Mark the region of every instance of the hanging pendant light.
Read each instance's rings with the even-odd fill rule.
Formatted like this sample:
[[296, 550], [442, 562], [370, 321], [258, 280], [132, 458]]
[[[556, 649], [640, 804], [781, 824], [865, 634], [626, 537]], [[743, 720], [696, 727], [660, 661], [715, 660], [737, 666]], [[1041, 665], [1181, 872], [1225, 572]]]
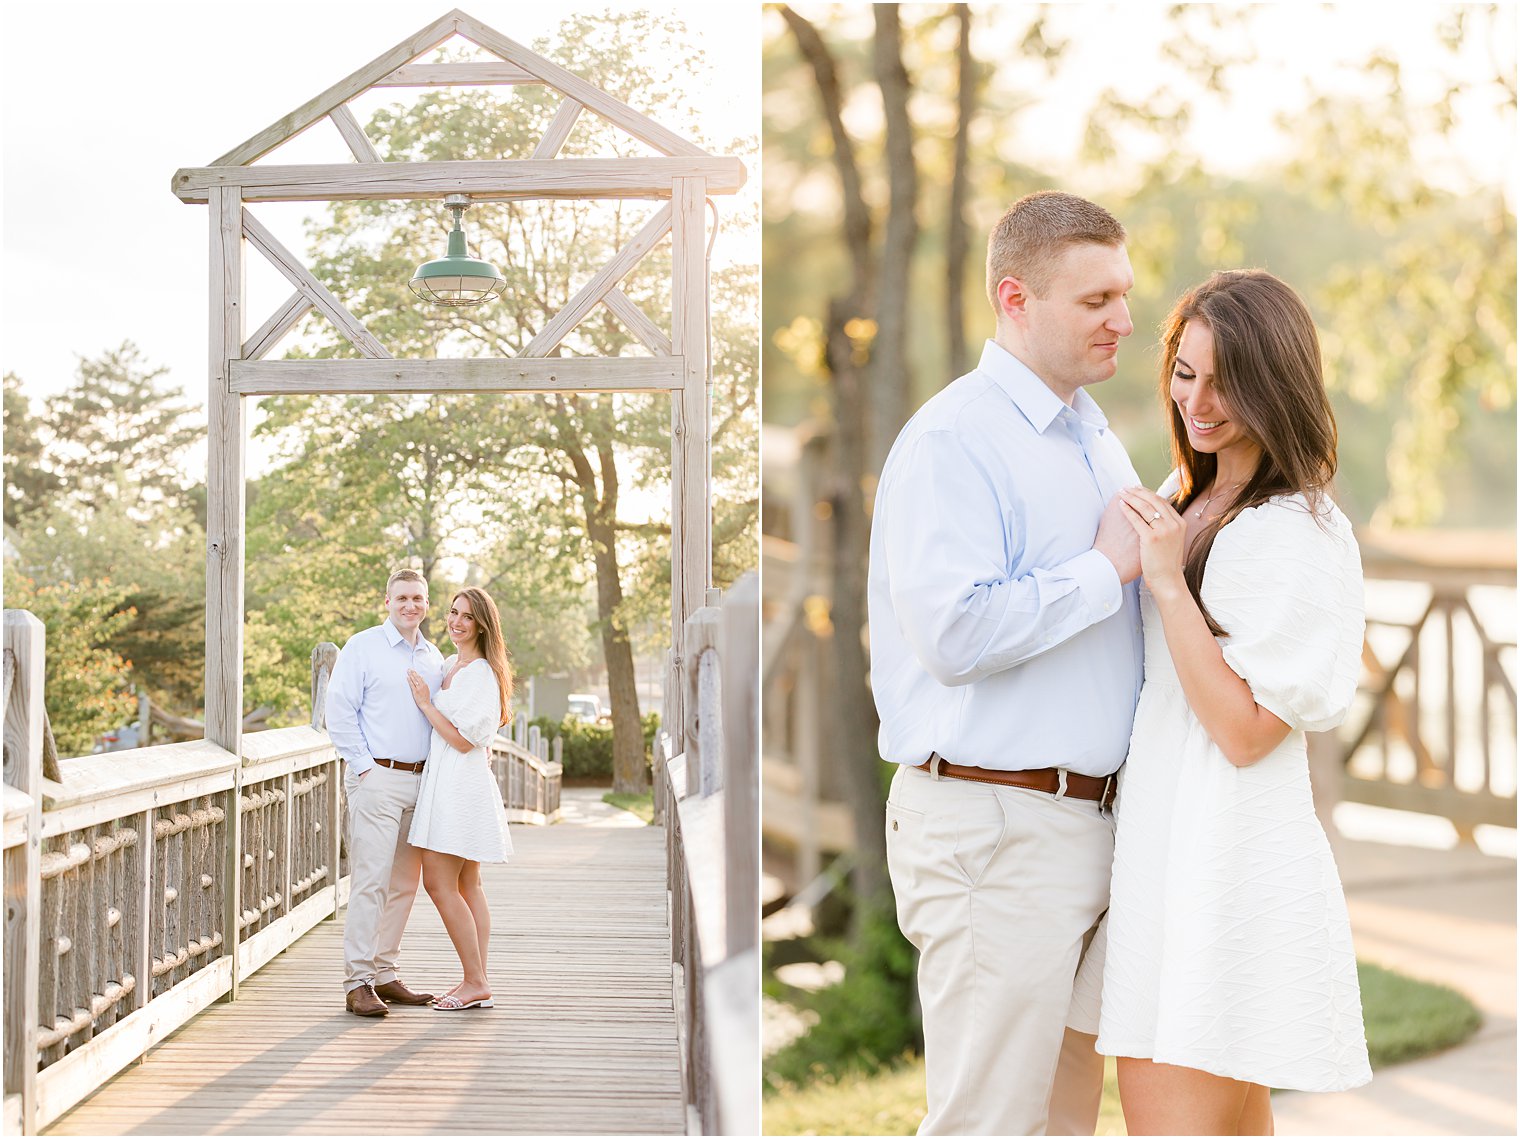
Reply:
[[468, 256], [461, 221], [462, 214], [471, 202], [466, 194], [450, 194], [445, 199], [445, 205], [453, 213], [454, 226], [449, 235], [447, 256], [425, 262], [417, 268], [409, 284], [411, 289], [419, 298], [447, 307], [468, 307], [478, 305], [501, 293], [507, 282], [493, 264]]

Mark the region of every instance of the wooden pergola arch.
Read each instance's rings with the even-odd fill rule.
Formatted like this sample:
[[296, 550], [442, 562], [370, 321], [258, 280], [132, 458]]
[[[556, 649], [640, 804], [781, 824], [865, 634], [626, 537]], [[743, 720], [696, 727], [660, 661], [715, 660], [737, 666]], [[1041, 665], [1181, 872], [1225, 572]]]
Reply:
[[[707, 196], [736, 193], [747, 176], [738, 158], [713, 155], [565, 69], [455, 8], [210, 164], [176, 171], [171, 189], [183, 202], [209, 205], [210, 253], [206, 661], [206, 739], [239, 755], [242, 712], [245, 496], [244, 487], [244, 399], [275, 394], [393, 394], [411, 392], [670, 392], [672, 413], [672, 664], [666, 687], [667, 722], [682, 725], [688, 680], [681, 656], [683, 624], [705, 601], [710, 578], [711, 505], [706, 456], [710, 441], [706, 331], [709, 287], [705, 259]], [[462, 192], [477, 201], [538, 198], [663, 200], [667, 203], [513, 358], [398, 360], [244, 206], [252, 202], [438, 198]], [[498, 85], [545, 84], [563, 96], [558, 110], [529, 160], [382, 162], [347, 103], [370, 88]], [[672, 239], [672, 308], [669, 337], [618, 288], [620, 281], [668, 232]], [[605, 305], [652, 355], [610, 358], [548, 356], [598, 304]], [[361, 359], [272, 361], [262, 358], [312, 309], [322, 313], [358, 349]], [[574, 159], [556, 157], [581, 113], [592, 112], [659, 152], [658, 157]], [[245, 330], [243, 249], [245, 239], [291, 282], [295, 292], [251, 335]], [[352, 164], [252, 165], [324, 118], [330, 120], [355, 156]], [[414, 61], [457, 35], [490, 53], [499, 61], [423, 64]]]

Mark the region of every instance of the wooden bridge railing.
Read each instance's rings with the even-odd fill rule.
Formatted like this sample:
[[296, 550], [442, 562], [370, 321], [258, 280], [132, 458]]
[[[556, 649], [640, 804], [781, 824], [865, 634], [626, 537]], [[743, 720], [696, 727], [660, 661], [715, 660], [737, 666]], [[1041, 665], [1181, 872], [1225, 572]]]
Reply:
[[[60, 783], [41, 776], [44, 630], [30, 613], [7, 610], [4, 645], [11, 664], [4, 699], [4, 824], [5, 934], [4, 1121], [7, 1134], [35, 1134], [214, 1001], [235, 995], [236, 985], [347, 901], [348, 869], [341, 763], [320, 724], [335, 646], [321, 645], [313, 655], [314, 724], [245, 734], [238, 757], [202, 740], [62, 760]], [[561, 767], [535, 733], [520, 729], [522, 743], [499, 735], [491, 752], [508, 807], [519, 821], [551, 822], [559, 813]], [[239, 911], [228, 912], [231, 876], [238, 875]]]
[[663, 732], [656, 742], [654, 773], [656, 816], [666, 827], [672, 939], [672, 972], [681, 1042], [683, 1078], [693, 1134], [759, 1134], [758, 881], [758, 718], [759, 592], [756, 574], [742, 577], [718, 606], [714, 590], [709, 592], [709, 604], [686, 621], [684, 653], [692, 680], [682, 753], [670, 756], [671, 740]]
[[1465, 837], [1477, 823], [1516, 827], [1516, 691], [1513, 675], [1516, 645], [1491, 629], [1474, 604], [1474, 590], [1498, 587], [1513, 596], [1516, 566], [1514, 536], [1457, 534], [1438, 542], [1389, 536], [1363, 537], [1364, 571], [1371, 590], [1380, 582], [1404, 582], [1429, 588], [1429, 599], [1415, 619], [1405, 621], [1369, 615], [1369, 635], [1364, 651], [1363, 709], [1334, 741], [1344, 773], [1339, 794], [1347, 800], [1447, 817]]

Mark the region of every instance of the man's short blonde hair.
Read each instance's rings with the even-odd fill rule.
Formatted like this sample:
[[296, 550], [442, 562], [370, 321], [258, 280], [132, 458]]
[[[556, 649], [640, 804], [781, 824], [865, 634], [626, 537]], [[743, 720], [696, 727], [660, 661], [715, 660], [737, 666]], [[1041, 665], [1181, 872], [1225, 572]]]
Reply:
[[1035, 296], [1042, 296], [1051, 285], [1059, 258], [1070, 245], [1086, 243], [1116, 246], [1124, 243], [1127, 231], [1108, 211], [1084, 198], [1058, 191], [1041, 191], [1026, 196], [1009, 207], [989, 235], [987, 262], [987, 294], [996, 314], [1002, 315], [996, 287], [1006, 277], [1018, 278]]
[[386, 589], [386, 595], [389, 595], [395, 583], [399, 581], [408, 581], [420, 583], [426, 591], [427, 583], [425, 578], [419, 571], [409, 568], [402, 568], [391, 573], [388, 579]]

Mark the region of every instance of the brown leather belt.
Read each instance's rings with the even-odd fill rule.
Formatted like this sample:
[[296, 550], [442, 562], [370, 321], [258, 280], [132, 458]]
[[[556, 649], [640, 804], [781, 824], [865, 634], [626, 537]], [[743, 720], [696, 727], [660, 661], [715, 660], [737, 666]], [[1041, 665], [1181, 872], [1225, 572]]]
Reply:
[[374, 763], [387, 768], [413, 773], [418, 773], [422, 771], [426, 761], [419, 761], [414, 763], [395, 760], [387, 758], [374, 757]]
[[[1117, 774], [1104, 778], [1093, 777], [1051, 768], [1024, 770], [1001, 770], [959, 765], [950, 762], [933, 752], [929, 759], [915, 768], [934, 774], [936, 765], [940, 776], [969, 781], [1031, 789], [1054, 795], [1060, 793], [1070, 797], [1098, 802], [1103, 809], [1111, 808], [1117, 789]], [[1061, 788], [1063, 773], [1065, 784], [1064, 793]]]

